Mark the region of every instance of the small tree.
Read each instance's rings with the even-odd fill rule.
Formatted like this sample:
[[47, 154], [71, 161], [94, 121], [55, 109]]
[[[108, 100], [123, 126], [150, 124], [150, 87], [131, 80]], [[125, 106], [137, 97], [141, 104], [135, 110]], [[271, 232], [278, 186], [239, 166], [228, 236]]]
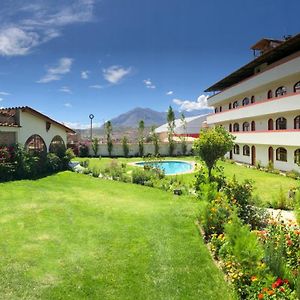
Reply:
[[222, 127], [218, 126], [219, 127], [209, 129], [201, 130], [200, 136], [194, 143], [193, 148], [195, 151], [205, 163], [208, 169], [209, 180], [211, 178], [211, 170], [215, 167], [217, 160], [221, 158], [228, 152], [233, 148], [234, 142], [234, 137], [229, 133]]
[[137, 138], [139, 138], [138, 142], [139, 148], [139, 156], [141, 156], [141, 158], [144, 154], [144, 133], [145, 125], [143, 120], [140, 120], [138, 130], [139, 137]]
[[94, 156], [98, 156], [97, 155], [99, 148], [99, 139], [97, 138], [93, 138], [92, 141], [92, 149], [94, 153]]
[[152, 126], [151, 129], [151, 137], [154, 147], [154, 154], [157, 155], [159, 154], [159, 139], [158, 135], [155, 131], [155, 126]]
[[187, 123], [185, 117], [185, 116], [182, 112], [181, 117], [181, 122], [184, 134], [180, 136], [181, 144], [182, 154], [185, 155], [187, 151], [187, 144], [186, 140], [187, 130]]
[[174, 139], [175, 121], [175, 115], [173, 110], [171, 106], [170, 105], [167, 114], [168, 132], [169, 153], [170, 156], [172, 156], [174, 152], [175, 146]]
[[128, 139], [125, 135], [122, 140], [122, 142], [123, 152], [125, 157], [128, 157], [129, 151]]
[[107, 121], [105, 124], [105, 128], [107, 140], [107, 149], [110, 157], [111, 157], [113, 148], [113, 144], [111, 134], [112, 136], [112, 125], [111, 121]]

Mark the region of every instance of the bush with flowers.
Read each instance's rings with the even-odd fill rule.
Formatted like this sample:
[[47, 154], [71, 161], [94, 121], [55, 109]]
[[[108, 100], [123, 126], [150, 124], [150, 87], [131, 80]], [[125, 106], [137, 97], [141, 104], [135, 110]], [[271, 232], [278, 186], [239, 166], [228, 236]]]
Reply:
[[300, 261], [300, 227], [294, 223], [285, 224], [276, 222], [269, 223], [270, 218], [263, 210], [256, 207], [252, 195], [252, 184], [248, 181], [240, 183], [235, 179], [226, 181], [220, 185], [214, 182], [206, 182], [204, 171], [197, 178], [198, 188], [198, 198], [204, 201], [200, 219], [205, 239], [212, 254], [225, 273], [228, 280], [235, 287], [240, 299], [300, 299], [300, 275], [299, 271]]

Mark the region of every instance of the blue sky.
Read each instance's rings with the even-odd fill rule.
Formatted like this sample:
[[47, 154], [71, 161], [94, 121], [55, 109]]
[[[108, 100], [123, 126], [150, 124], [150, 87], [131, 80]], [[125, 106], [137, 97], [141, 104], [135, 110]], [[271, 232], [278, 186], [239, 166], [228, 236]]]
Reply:
[[176, 109], [187, 109], [191, 110], [207, 106], [203, 90], [253, 58], [249, 47], [262, 37], [280, 38], [284, 35], [299, 33], [299, 0], [254, 0], [250, 1], [232, 0], [212, 0], [208, 1], [194, 0], [71, 0], [67, 1], [59, 0], [2, 0], [0, 11], [0, 106], [5, 107], [28, 105], [72, 126], [83, 127], [88, 123], [88, 114], [94, 113], [96, 123], [100, 123], [135, 107], [147, 107], [164, 112], [170, 104]]

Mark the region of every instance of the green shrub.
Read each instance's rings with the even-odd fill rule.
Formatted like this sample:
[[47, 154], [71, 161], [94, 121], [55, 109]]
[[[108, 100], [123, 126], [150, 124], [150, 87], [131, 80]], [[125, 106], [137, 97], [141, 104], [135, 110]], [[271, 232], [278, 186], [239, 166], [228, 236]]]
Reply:
[[231, 216], [232, 210], [231, 206], [228, 203], [226, 198], [223, 194], [218, 194], [214, 200], [209, 203], [207, 202], [206, 206], [203, 209], [201, 215], [201, 223], [203, 227], [205, 234], [206, 239], [210, 239], [213, 234], [217, 234], [218, 235], [223, 233], [225, 224], [228, 222]]
[[79, 157], [88, 157], [89, 155], [89, 149], [87, 145], [85, 144], [80, 143], [78, 147], [79, 155]]
[[96, 166], [94, 166], [91, 171], [93, 177], [97, 177], [98, 178], [100, 174], [100, 169]]
[[136, 184], [146, 185], [145, 184], [145, 182], [150, 182], [154, 175], [152, 171], [150, 170], [145, 170], [137, 168], [133, 170], [132, 175], [132, 182]]
[[80, 161], [80, 165], [85, 168], [88, 168], [90, 162], [89, 159], [87, 159], [83, 161]]
[[278, 209], [293, 209], [294, 203], [293, 204], [293, 199], [288, 197], [283, 190], [281, 186], [277, 197], [273, 199], [274, 200], [270, 203], [273, 208]]
[[294, 170], [287, 172], [286, 175], [287, 177], [295, 179], [299, 179], [300, 177], [300, 173], [298, 171]]
[[61, 170], [62, 168], [62, 162], [58, 156], [56, 154], [52, 153], [48, 153], [47, 155], [46, 162], [47, 171], [51, 173], [53, 172], [57, 172]]
[[263, 258], [264, 254], [263, 249], [254, 233], [250, 231], [249, 226], [242, 224], [238, 217], [236, 213], [233, 212], [232, 221], [225, 225], [225, 235], [228, 242], [227, 247], [227, 252], [235, 257], [238, 263], [240, 263], [243, 269], [253, 274], [256, 274], [257, 269]]

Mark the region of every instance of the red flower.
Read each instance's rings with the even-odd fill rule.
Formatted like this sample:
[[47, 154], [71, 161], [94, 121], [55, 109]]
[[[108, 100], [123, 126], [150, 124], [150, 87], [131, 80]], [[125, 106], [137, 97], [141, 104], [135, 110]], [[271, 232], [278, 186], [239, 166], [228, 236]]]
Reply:
[[258, 299], [263, 299], [264, 297], [264, 296], [261, 292], [258, 296]]
[[273, 290], [275, 288], [277, 288], [281, 286], [285, 283], [281, 278], [278, 278], [272, 285]]

